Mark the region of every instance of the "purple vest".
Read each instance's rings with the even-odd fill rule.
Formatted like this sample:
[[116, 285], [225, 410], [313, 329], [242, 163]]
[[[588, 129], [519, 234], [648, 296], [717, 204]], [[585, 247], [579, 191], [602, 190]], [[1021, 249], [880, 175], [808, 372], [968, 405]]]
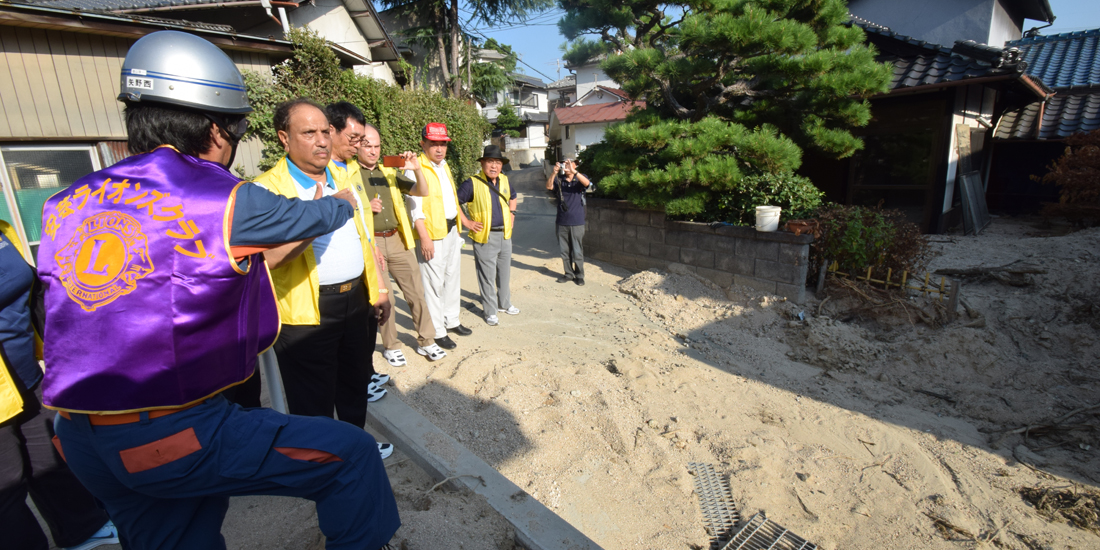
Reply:
[[274, 343], [280, 323], [272, 284], [260, 257], [250, 257], [248, 273], [239, 269], [229, 253], [228, 240], [232, 213], [227, 206], [239, 180], [221, 166], [162, 147], [146, 154], [132, 156], [106, 169], [84, 177], [48, 200], [43, 210], [43, 235], [38, 255], [39, 275], [46, 288], [44, 403], [51, 408], [77, 412], [116, 412], [176, 407], [199, 401], [246, 379], [253, 373], [258, 354]]

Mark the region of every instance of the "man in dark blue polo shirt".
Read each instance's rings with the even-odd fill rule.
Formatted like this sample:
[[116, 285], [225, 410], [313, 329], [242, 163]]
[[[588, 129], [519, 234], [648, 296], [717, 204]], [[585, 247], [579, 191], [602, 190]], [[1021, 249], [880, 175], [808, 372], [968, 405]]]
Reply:
[[568, 157], [563, 163], [557, 163], [553, 172], [546, 182], [546, 189], [552, 191], [559, 199], [556, 220], [556, 227], [563, 264], [564, 274], [556, 280], [560, 283], [573, 281], [580, 286], [584, 286], [584, 258], [582, 244], [585, 227], [585, 205], [584, 194], [591, 182], [588, 177], [578, 172], [575, 160]]

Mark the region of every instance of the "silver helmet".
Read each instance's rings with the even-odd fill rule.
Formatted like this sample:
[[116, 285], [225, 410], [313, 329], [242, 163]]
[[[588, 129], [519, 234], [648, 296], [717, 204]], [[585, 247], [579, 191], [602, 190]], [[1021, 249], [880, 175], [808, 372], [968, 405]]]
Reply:
[[216, 46], [204, 39], [187, 33], [175, 31], [158, 31], [143, 37], [131, 46], [122, 66], [120, 100], [166, 103], [213, 113], [242, 114], [251, 112], [243, 79], [240, 72], [230, 58]]

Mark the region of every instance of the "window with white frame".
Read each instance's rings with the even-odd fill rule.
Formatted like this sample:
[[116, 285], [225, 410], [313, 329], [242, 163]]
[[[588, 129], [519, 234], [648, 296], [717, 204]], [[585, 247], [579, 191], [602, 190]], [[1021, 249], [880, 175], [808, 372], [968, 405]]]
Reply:
[[34, 257], [41, 239], [42, 223], [42, 207], [49, 197], [74, 183], [78, 179], [100, 168], [99, 158], [91, 145], [0, 145], [0, 218], [10, 223], [29, 246]]

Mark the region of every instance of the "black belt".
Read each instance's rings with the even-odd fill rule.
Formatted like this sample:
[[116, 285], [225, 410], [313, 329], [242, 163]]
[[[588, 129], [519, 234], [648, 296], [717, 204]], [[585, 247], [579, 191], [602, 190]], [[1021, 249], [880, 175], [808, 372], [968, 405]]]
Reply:
[[357, 278], [341, 283], [329, 285], [319, 285], [319, 292], [322, 294], [337, 293], [345, 293], [357, 287], [360, 282], [360, 278]]
[[388, 237], [395, 235], [399, 229], [395, 228], [390, 230], [384, 231], [378, 231], [374, 232], [374, 236], [383, 238]]
[[457, 225], [457, 218], [455, 218], [447, 220], [447, 230], [448, 232]]
[[500, 227], [491, 227], [490, 230], [491, 231], [497, 232], [504, 231], [505, 228], [502, 226], [498, 226]]

